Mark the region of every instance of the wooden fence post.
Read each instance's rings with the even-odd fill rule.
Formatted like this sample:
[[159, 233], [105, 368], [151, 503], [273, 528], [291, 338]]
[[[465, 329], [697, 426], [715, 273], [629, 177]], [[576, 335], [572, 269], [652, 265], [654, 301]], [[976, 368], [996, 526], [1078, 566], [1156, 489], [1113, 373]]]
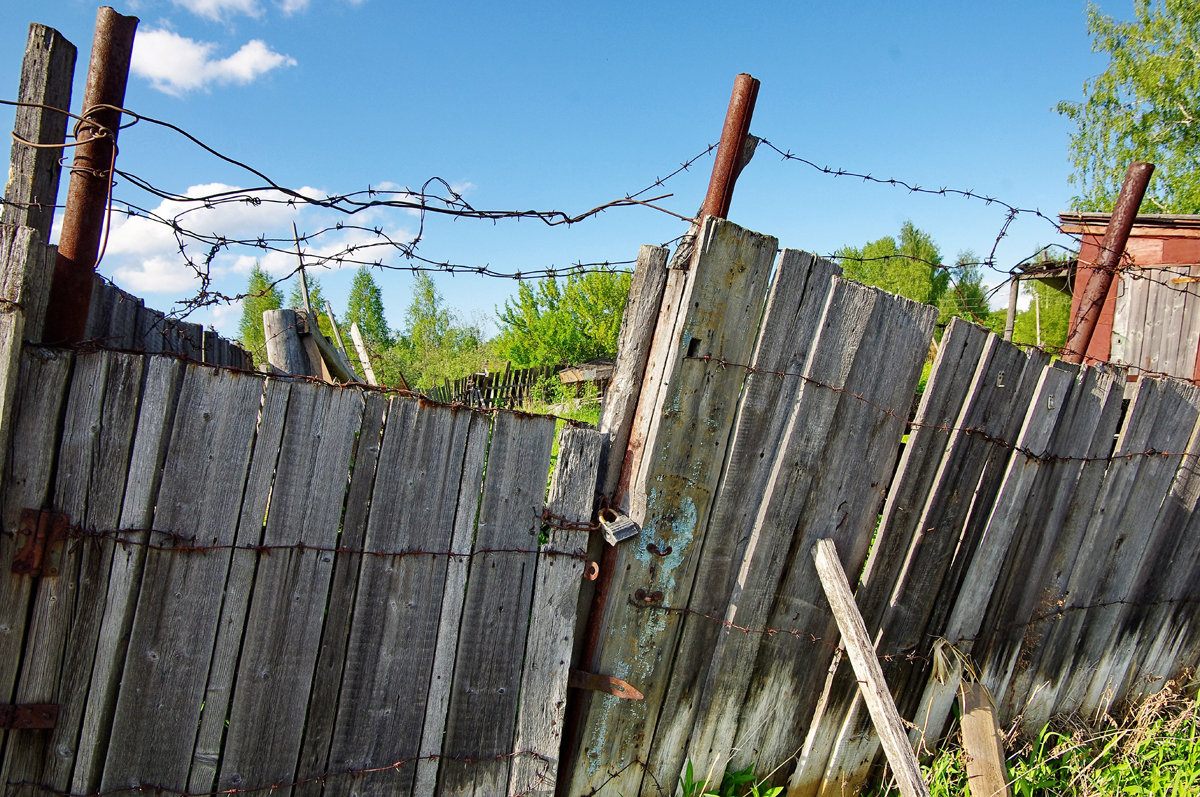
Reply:
[[289, 309], [263, 311], [263, 318], [268, 362], [273, 369], [286, 374], [304, 376], [313, 375], [312, 367], [309, 362], [309, 358], [301, 341], [298, 328], [299, 318], [296, 311]]

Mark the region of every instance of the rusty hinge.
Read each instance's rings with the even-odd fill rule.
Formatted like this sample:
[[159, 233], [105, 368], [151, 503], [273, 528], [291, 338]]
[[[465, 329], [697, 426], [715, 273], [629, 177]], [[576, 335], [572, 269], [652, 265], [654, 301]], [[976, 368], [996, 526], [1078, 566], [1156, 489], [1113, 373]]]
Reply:
[[68, 515], [48, 510], [22, 509], [18, 533], [26, 538], [14, 556], [11, 570], [15, 574], [52, 577], [58, 575], [61, 563], [62, 542], [66, 539], [72, 527]]
[[0, 704], [0, 729], [51, 729], [55, 727], [60, 706], [56, 704], [26, 704], [20, 705]]
[[643, 693], [625, 681], [611, 676], [590, 673], [573, 669], [569, 671], [568, 682], [569, 687], [602, 692], [624, 699], [640, 700], [645, 699]]

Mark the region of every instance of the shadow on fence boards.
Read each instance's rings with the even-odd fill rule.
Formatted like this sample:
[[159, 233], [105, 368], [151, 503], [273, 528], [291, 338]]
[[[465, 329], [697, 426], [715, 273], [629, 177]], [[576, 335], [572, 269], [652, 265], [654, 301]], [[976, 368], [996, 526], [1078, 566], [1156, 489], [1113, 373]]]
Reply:
[[[722, 220], [707, 217], [669, 265], [665, 249], [642, 247], [599, 430], [566, 427], [551, 476], [554, 418], [448, 406], [406, 395], [200, 363], [193, 348], [170, 354], [137, 352], [112, 319], [87, 347], [51, 347], [41, 342], [49, 230], [13, 194], [6, 197], [0, 312], [0, 565], [0, 781], [8, 794], [104, 794], [671, 794], [687, 761], [700, 773], [752, 765], [795, 795], [840, 794], [866, 783], [879, 752], [809, 554], [816, 540], [833, 539], [914, 744], [934, 746], [946, 729], [959, 683], [982, 679], [1007, 722], [1019, 716], [1034, 729], [1056, 711], [1090, 711], [1153, 689], [1197, 662], [1199, 393], [1190, 383], [1145, 378], [1125, 408], [1121, 370], [1064, 365], [956, 319], [948, 328], [914, 415], [914, 395], [934, 330], [935, 309], [842, 279], [837, 266]], [[597, 493], [638, 525], [630, 538], [604, 548], [594, 524]], [[568, 685], [608, 683], [607, 691], [568, 690]]]

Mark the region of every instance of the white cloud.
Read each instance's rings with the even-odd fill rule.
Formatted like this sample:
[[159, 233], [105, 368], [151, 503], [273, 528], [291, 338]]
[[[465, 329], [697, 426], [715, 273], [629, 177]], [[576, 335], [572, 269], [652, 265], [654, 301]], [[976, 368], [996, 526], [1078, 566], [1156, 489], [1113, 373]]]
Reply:
[[200, 16], [215, 20], [220, 20], [228, 13], [241, 13], [253, 17], [259, 17], [261, 13], [257, 0], [171, 0], [175, 5], [182, 7]]
[[310, 0], [278, 0], [278, 5], [281, 11], [286, 15], [290, 15], [301, 12], [306, 11], [310, 4]]
[[151, 294], [176, 294], [194, 288], [196, 273], [177, 258], [172, 259], [159, 256], [155, 256], [130, 265], [118, 267], [114, 272], [115, 281], [124, 288], [136, 295]]
[[246, 84], [277, 68], [297, 65], [294, 58], [274, 51], [261, 40], [251, 40], [229, 57], [216, 59], [213, 55], [218, 46], [214, 43], [197, 41], [163, 29], [148, 29], [136, 35], [131, 67], [134, 73], [149, 80], [154, 88], [177, 97], [197, 89], [206, 89], [213, 84]]

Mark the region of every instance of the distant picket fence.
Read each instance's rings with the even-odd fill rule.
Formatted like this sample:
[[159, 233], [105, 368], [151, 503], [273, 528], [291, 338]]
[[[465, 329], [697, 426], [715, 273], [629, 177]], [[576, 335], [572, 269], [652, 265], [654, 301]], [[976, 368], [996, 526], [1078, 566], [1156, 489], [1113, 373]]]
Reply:
[[546, 396], [542, 395], [548, 380], [554, 380], [558, 368], [547, 366], [513, 369], [507, 364], [504, 370], [473, 374], [453, 380], [444, 380], [443, 384], [435, 386], [425, 392], [432, 398], [443, 403], [460, 404], [483, 409], [502, 407], [519, 408], [534, 400], [545, 400]]

